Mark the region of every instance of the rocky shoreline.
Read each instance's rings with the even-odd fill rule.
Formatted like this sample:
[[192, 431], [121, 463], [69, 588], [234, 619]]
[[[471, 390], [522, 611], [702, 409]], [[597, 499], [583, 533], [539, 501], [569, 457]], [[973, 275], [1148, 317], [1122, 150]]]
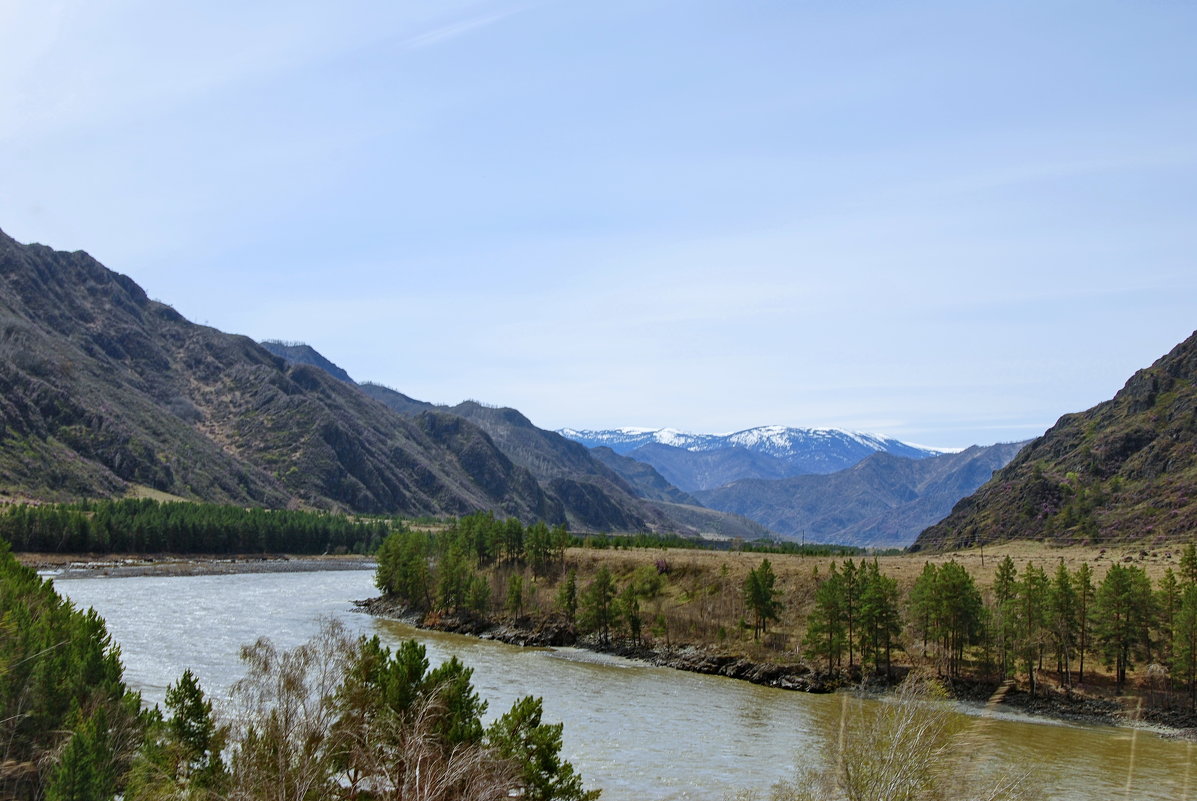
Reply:
[[42, 576], [56, 581], [99, 577], [116, 578], [150, 576], [191, 576], [257, 573], [309, 572], [339, 570], [374, 570], [377, 562], [371, 557], [355, 556], [295, 556], [279, 554], [262, 555], [212, 556], [157, 556], [83, 557], [57, 558], [41, 554], [17, 554], [18, 561], [37, 570]]
[[[361, 611], [373, 615], [396, 619], [418, 628], [468, 635], [524, 647], [551, 647], [572, 646], [637, 660], [656, 666], [735, 679], [775, 688], [801, 692], [824, 693], [850, 689], [881, 694], [902, 678], [908, 669], [895, 669], [893, 680], [875, 679], [864, 683], [857, 674], [817, 672], [798, 662], [755, 661], [696, 645], [654, 647], [622, 645], [603, 646], [593, 637], [579, 637], [564, 620], [526, 617], [500, 622], [476, 615], [420, 615], [389, 599], [378, 597], [354, 603]], [[944, 683], [954, 699], [972, 706], [992, 704], [994, 708], [1033, 716], [1084, 724], [1149, 727], [1166, 737], [1197, 741], [1197, 714], [1176, 710], [1128, 710], [1116, 700], [1077, 694], [1070, 697], [1052, 690], [1041, 690], [1035, 697], [1016, 687], [1009, 687], [994, 701], [998, 683], [976, 680], [950, 680]]]

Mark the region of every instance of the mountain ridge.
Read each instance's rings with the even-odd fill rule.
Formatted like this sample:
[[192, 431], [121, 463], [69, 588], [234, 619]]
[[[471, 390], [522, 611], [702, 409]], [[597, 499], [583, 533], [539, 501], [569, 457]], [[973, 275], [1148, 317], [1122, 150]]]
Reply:
[[961, 500], [944, 520], [924, 530], [911, 548], [915, 550], [965, 547], [1014, 539], [1041, 539], [1063, 543], [1096, 543], [1150, 540], [1155, 544], [1176, 541], [1197, 531], [1197, 335], [1196, 331], [1153, 364], [1135, 372], [1112, 398], [1082, 412], [1065, 414], [1044, 435], [1032, 441], [1019, 455], [973, 494]]
[[627, 492], [613, 501], [604, 488], [569, 480], [541, 483], [530, 470], [511, 461], [484, 430], [462, 416], [431, 407], [414, 416], [400, 415], [332, 372], [303, 345], [286, 360], [245, 337], [189, 322], [166, 304], [151, 300], [133, 280], [108, 269], [84, 252], [65, 253], [40, 245], [23, 245], [0, 231], [0, 485], [8, 495], [53, 500], [122, 495], [141, 485], [186, 499], [276, 507], [296, 505], [370, 513], [456, 515], [478, 510], [572, 526], [579, 530], [645, 530], [670, 525], [659, 511]]
[[947, 515], [955, 503], [989, 479], [995, 470], [1008, 463], [1026, 443], [1001, 443], [990, 446], [973, 446], [958, 453], [942, 454], [921, 460], [877, 452], [849, 468], [830, 474], [809, 474], [773, 480], [745, 479], [714, 489], [694, 493], [702, 504], [748, 517], [789, 538], [803, 536], [809, 541], [870, 547], [905, 547], [911, 544], [923, 529]]
[[925, 458], [947, 452], [913, 445], [885, 436], [828, 428], [801, 428], [770, 425], [751, 428], [726, 434], [694, 434], [670, 428], [658, 429], [629, 428], [596, 430], [562, 429], [558, 432], [591, 448], [601, 446], [651, 465], [670, 482], [685, 492], [710, 490], [741, 479], [779, 479], [808, 474], [829, 474], [848, 468], [874, 453], [881, 452], [911, 458]]

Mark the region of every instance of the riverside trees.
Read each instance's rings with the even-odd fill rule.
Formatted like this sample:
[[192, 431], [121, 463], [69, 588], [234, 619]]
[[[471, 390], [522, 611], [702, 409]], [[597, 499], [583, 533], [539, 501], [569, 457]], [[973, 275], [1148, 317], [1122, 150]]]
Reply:
[[777, 620], [780, 606], [776, 586], [776, 576], [768, 559], [763, 559], [759, 567], [750, 571], [743, 586], [744, 603], [753, 615], [753, 635], [755, 639], [766, 632], [768, 621]]
[[808, 619], [804, 645], [811, 657], [827, 660], [828, 669], [841, 665], [845, 650], [848, 655], [848, 668], [855, 667], [855, 653], [860, 653], [862, 663], [889, 672], [892, 653], [901, 631], [897, 582], [880, 572], [877, 561], [856, 563], [849, 559], [839, 568], [834, 562], [816, 590], [814, 609]]
[[505, 799], [516, 795], [531, 799], [593, 800], [571, 765], [560, 757], [561, 726], [542, 722], [540, 699], [525, 698], [488, 728], [481, 724], [486, 705], [471, 685], [471, 671], [455, 659], [431, 669], [421, 645], [409, 640], [393, 654], [376, 640], [351, 639], [337, 623], [326, 623], [317, 639], [289, 651], [280, 651], [264, 638], [243, 650], [249, 673], [234, 689], [240, 712], [228, 725], [218, 720], [190, 670], [166, 692], [166, 714], [140, 708], [140, 697], [126, 688], [118, 652], [96, 613], [79, 611], [32, 570], [19, 565], [0, 540], [0, 798], [22, 801], [163, 801], [167, 799], [233, 799], [237, 801], [306, 801], [310, 799]]
[[[946, 678], [1018, 679], [1036, 694], [1049, 668], [1057, 685], [1068, 690], [1092, 681], [1092, 658], [1107, 663], [1118, 688], [1125, 687], [1135, 664], [1156, 663], [1171, 672], [1157, 675], [1153, 703], [1172, 703], [1169, 691], [1184, 687], [1192, 700], [1197, 692], [1197, 594], [1185, 594], [1197, 573], [1197, 549], [1187, 548], [1176, 569], [1153, 584], [1140, 566], [1120, 562], [1096, 571], [1086, 564], [1070, 570], [1066, 564], [1016, 566], [1011, 558], [1001, 558], [989, 587], [980, 587], [975, 576], [959, 562], [928, 563], [910, 585], [902, 587], [877, 559], [842, 559], [811, 572], [778, 572], [778, 556], [745, 565], [737, 577], [726, 563], [702, 558], [671, 575], [668, 561], [605, 554], [601, 549], [537, 561], [545, 572], [539, 575], [526, 555], [520, 559], [501, 548], [491, 552], [503, 554], [475, 572], [476, 580], [507, 598], [512, 570], [522, 571], [524, 611], [534, 621], [552, 614], [579, 634], [594, 633], [601, 644], [695, 643], [726, 646], [738, 634], [744, 648], [758, 654], [796, 649], [804, 660], [827, 670], [887, 672], [898, 653], [917, 666], [926, 658]], [[387, 542], [380, 553], [379, 585], [417, 599], [421, 592], [401, 590], [404, 576], [436, 575], [461, 526], [431, 536], [408, 532]], [[513, 532], [518, 524], [483, 519], [482, 524]], [[594, 546], [614, 547], [615, 541], [596, 536]], [[436, 592], [428, 602], [420, 609], [436, 610]]]
[[393, 529], [393, 522], [385, 519], [362, 519], [319, 512], [254, 508], [183, 502], [161, 502], [150, 499], [124, 499], [80, 502], [68, 505], [10, 505], [0, 512], [0, 535], [17, 551], [77, 553], [119, 553], [154, 552], [214, 554], [280, 552], [311, 554], [342, 552], [371, 553]]
[[60, 596], [32, 570], [19, 565], [0, 540], [0, 798], [34, 801], [41, 799], [105, 799], [119, 792], [144, 726], [139, 697], [125, 686], [118, 654], [100, 618], [93, 611], [81, 612]]

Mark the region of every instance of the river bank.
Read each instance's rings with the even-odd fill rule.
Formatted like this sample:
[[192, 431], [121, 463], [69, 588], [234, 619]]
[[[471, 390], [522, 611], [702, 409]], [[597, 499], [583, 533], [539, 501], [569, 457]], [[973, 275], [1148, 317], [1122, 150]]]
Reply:
[[127, 554], [109, 555], [18, 553], [14, 557], [21, 563], [38, 571], [40, 575], [57, 580], [106, 577], [111, 578], [154, 576], [193, 576], [253, 573], [281, 573], [350, 570], [372, 570], [377, 566], [374, 558], [358, 555], [298, 555], [276, 554], [214, 555]]
[[[911, 669], [907, 666], [895, 666], [892, 676], [863, 679], [859, 673], [814, 671], [802, 662], [752, 659], [703, 645], [602, 644], [594, 635], [579, 637], [572, 626], [557, 617], [495, 620], [477, 615], [421, 615], [392, 600], [381, 596], [353, 603], [364, 613], [399, 621], [426, 630], [462, 634], [523, 647], [576, 647], [641, 661], [654, 666], [735, 679], [767, 687], [817, 694], [851, 690], [880, 696], [898, 683]], [[1197, 741], [1197, 715], [1186, 710], [1132, 708], [1116, 699], [1076, 690], [1070, 695], [1043, 682], [1035, 697], [1012, 682], [1003, 683], [972, 679], [952, 679], [943, 681], [953, 699], [970, 706], [1072, 723], [1151, 728], [1167, 738]]]

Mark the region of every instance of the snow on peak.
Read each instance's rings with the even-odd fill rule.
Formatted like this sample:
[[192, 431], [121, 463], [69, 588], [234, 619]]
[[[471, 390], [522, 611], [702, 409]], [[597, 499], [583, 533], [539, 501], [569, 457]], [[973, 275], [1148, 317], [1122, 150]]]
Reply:
[[798, 428], [779, 425], [765, 425], [724, 434], [692, 433], [673, 428], [653, 428], [630, 427], [602, 430], [561, 429], [558, 433], [589, 446], [604, 445], [624, 454], [648, 444], [655, 443], [697, 452], [733, 448], [741, 448], [782, 458], [813, 452], [831, 453], [835, 452], [854, 453], [860, 459], [874, 452], [885, 452], [916, 458], [938, 454], [945, 451], [911, 444], [877, 434], [832, 428]]

